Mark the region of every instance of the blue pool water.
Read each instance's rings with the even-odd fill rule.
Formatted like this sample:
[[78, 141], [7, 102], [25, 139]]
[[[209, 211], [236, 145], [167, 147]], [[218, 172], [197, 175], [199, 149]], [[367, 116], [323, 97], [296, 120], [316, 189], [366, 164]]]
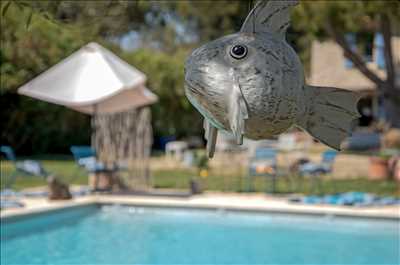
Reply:
[[1, 227], [1, 264], [161, 264], [292, 264], [399, 264], [399, 235], [399, 223], [392, 221], [381, 221], [324, 217], [309, 217], [215, 211], [185, 210], [110, 206], [93, 207], [71, 209], [17, 220], [3, 220]]

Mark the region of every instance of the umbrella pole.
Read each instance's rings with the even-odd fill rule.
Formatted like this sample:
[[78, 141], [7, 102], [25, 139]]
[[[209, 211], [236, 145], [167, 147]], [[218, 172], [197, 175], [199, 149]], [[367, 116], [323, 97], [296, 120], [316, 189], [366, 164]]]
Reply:
[[[97, 104], [93, 105], [93, 114], [92, 112], [90, 123], [91, 121], [91, 144], [90, 144], [92, 149], [95, 150], [94, 154], [96, 162], [98, 159], [97, 152], [95, 147], [96, 139], [96, 126], [95, 121], [97, 110]], [[97, 174], [97, 172], [92, 172], [90, 173], [89, 174], [89, 187], [90, 185], [91, 189], [96, 190], [98, 189], [98, 181], [99, 177]]]
[[96, 104], [95, 103], [93, 107], [94, 109], [93, 114], [91, 118], [91, 146], [95, 151], [95, 157], [97, 161], [98, 157], [98, 156], [96, 148], [96, 135], [97, 131], [96, 120], [98, 109], [98, 105]]

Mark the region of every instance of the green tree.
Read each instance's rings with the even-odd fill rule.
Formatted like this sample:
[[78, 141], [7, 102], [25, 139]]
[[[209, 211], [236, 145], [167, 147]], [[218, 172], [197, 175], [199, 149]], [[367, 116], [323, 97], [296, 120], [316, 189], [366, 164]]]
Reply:
[[50, 150], [54, 152], [67, 152], [69, 144], [76, 144], [89, 142], [90, 125], [88, 116], [61, 107], [18, 95], [15, 91], [18, 87], [63, 59], [88, 41], [84, 33], [78, 29], [66, 30], [41, 15], [33, 15], [32, 10], [16, 4], [9, 4], [5, 13], [4, 9], [8, 2], [2, 2], [1, 31], [0, 70], [1, 79], [0, 86], [0, 103], [2, 107], [1, 116], [1, 144], [9, 144], [25, 153], [42, 153]]
[[[90, 41], [96, 41], [101, 43], [148, 75], [148, 85], [161, 99], [153, 108], [153, 122], [156, 136], [175, 134], [184, 136], [201, 133], [202, 119], [185, 97], [183, 86], [183, 66], [186, 55], [195, 47], [202, 43], [239, 30], [246, 16], [256, 1], [230, 1], [226, 0], [216, 1], [207, 0], [201, 1], [110, 1], [1, 1], [1, 47], [0, 51], [1, 69], [2, 132], [1, 141], [15, 145], [30, 146], [43, 144], [36, 152], [65, 148], [66, 144], [88, 141], [89, 129], [88, 117], [60, 107], [16, 95], [15, 89], [50, 67]], [[384, 33], [386, 43], [398, 25], [400, 11], [398, 2], [358, 1], [303, 1], [294, 10], [291, 29], [289, 29], [288, 40], [300, 54], [303, 59], [307, 58], [307, 47], [313, 39], [333, 38], [344, 50], [346, 55], [358, 69], [377, 85], [385, 98], [387, 107], [394, 117], [400, 117], [398, 99], [400, 94], [394, 84], [395, 76], [391, 51], [387, 43], [386, 50], [388, 78], [384, 80], [377, 76], [366, 67], [360, 56], [349, 48], [343, 37], [344, 32], [370, 30]], [[116, 43], [128, 33], [133, 31], [137, 32], [141, 40], [141, 49], [131, 52], [121, 50]], [[84, 131], [81, 138], [76, 134], [76, 130]], [[59, 128], [64, 128], [63, 133], [57, 133]], [[391, 123], [396, 124], [395, 120], [392, 116]]]
[[[1, 25], [2, 29], [0, 54], [2, 121], [1, 140], [2, 144], [10, 144], [24, 153], [67, 152], [70, 144], [87, 144], [89, 140], [90, 126], [89, 117], [56, 105], [50, 104], [16, 94], [16, 89], [69, 55], [91, 40], [99, 42], [137, 67], [148, 75], [148, 86], [156, 92], [160, 99], [159, 103], [153, 106], [153, 121], [156, 135], [172, 135], [183, 136], [195, 134], [201, 131], [202, 122], [198, 114], [191, 106], [184, 95], [183, 84], [183, 65], [188, 49], [177, 49], [172, 53], [167, 53], [160, 50], [143, 49], [133, 52], [123, 52], [113, 43], [113, 39], [131, 29], [140, 28], [145, 22], [141, 19], [131, 21], [125, 17], [130, 14], [123, 13], [121, 19], [109, 23], [110, 17], [95, 16], [100, 12], [104, 11], [106, 2], [97, 3], [93, 2], [41, 2], [9, 2], [1, 2]], [[160, 30], [165, 35], [166, 30], [161, 30], [164, 26], [155, 27], [150, 31]], [[126, 23], [132, 23], [132, 27], [119, 28]], [[114, 8], [119, 9], [125, 5], [121, 4]], [[157, 41], [156, 35], [149, 34]], [[159, 39], [160, 43], [164, 43], [165, 39]], [[142, 8], [135, 5], [130, 8]], [[116, 27], [121, 31], [113, 31]], [[146, 12], [159, 13], [151, 10]]]
[[[400, 127], [400, 87], [395, 83], [396, 77], [395, 65], [393, 54], [393, 48], [390, 40], [394, 34], [399, 34], [400, 16], [400, 2], [396, 1], [303, 1], [295, 10], [293, 15], [292, 24], [294, 28], [304, 33], [301, 42], [310, 44], [311, 40], [329, 38], [335, 41], [343, 50], [344, 54], [364, 76], [374, 83], [377, 87], [384, 100], [384, 105], [389, 123], [393, 126]], [[366, 63], [358, 51], [353, 51], [345, 39], [345, 33], [350, 32], [366, 32], [379, 32], [383, 33], [385, 62], [387, 75], [385, 79], [382, 78], [368, 68]]]
[[157, 51], [146, 49], [141, 49], [134, 52], [126, 52], [121, 54], [122, 58], [133, 65], [140, 66], [140, 70], [146, 74], [148, 78], [148, 87], [154, 91], [159, 96], [159, 103], [152, 105], [153, 115], [153, 124], [155, 132], [158, 136], [175, 135], [179, 137], [198, 134], [201, 130], [202, 126], [202, 118], [197, 112], [189, 103], [184, 94], [183, 84], [184, 76], [184, 61], [188, 51], [183, 50], [172, 55]]

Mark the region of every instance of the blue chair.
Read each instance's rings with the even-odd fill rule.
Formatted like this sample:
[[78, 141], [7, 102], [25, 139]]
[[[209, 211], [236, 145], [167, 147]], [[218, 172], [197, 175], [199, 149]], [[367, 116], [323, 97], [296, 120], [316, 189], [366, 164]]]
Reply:
[[263, 175], [266, 173], [261, 170], [257, 170], [259, 167], [259, 169], [263, 167], [266, 168], [271, 168], [270, 172], [272, 172], [277, 169], [276, 168], [277, 164], [277, 158], [276, 160], [277, 153], [276, 149], [262, 147], [256, 149], [255, 152], [254, 156], [250, 158], [249, 165], [249, 171], [250, 175], [256, 176], [257, 175]]
[[110, 168], [110, 165], [107, 166], [101, 162], [97, 160], [97, 157], [95, 149], [89, 146], [72, 146], [71, 145], [70, 150], [76, 162], [80, 167], [84, 167], [88, 172], [93, 173], [105, 171], [121, 171], [126, 170], [128, 169], [126, 165], [121, 164], [117, 163], [113, 164]]
[[299, 166], [299, 171], [300, 175], [304, 176], [306, 175], [317, 176], [325, 174], [331, 173], [335, 159], [337, 155], [337, 151], [332, 150], [328, 150], [323, 153], [321, 162], [319, 163], [308, 162], [304, 164]]
[[255, 150], [254, 156], [249, 159], [248, 174], [249, 180], [248, 191], [253, 191], [254, 189], [253, 181], [252, 181], [254, 177], [259, 176], [263, 176], [267, 179], [268, 177], [272, 178], [271, 192], [274, 193], [276, 188], [277, 166], [277, 150], [272, 148], [260, 147]]
[[42, 177], [42, 178], [46, 179], [49, 174], [42, 165], [39, 161], [31, 160], [27, 160], [17, 161], [16, 155], [11, 147], [3, 145], [4, 146], [0, 146], [0, 152], [3, 153], [7, 160], [11, 161], [14, 165], [15, 169], [12, 173], [5, 185], [6, 188], [10, 188], [14, 183], [17, 175], [34, 176]]
[[[98, 179], [101, 173], [108, 174], [112, 176], [117, 172], [121, 171], [123, 168], [116, 164], [110, 165], [112, 166], [107, 166], [101, 162], [97, 160], [95, 149], [94, 149], [89, 146], [71, 146], [70, 149], [78, 166], [78, 170], [84, 167], [85, 171], [94, 175], [96, 180], [92, 191], [110, 191], [112, 187], [106, 188], [97, 188]], [[79, 176], [76, 173], [75, 176]], [[118, 180], [113, 180], [116, 181]]]
[[302, 178], [307, 176], [311, 177], [312, 185], [312, 189], [318, 188], [319, 192], [322, 193], [322, 185], [321, 180], [322, 176], [323, 176], [332, 172], [333, 166], [335, 160], [337, 155], [337, 151], [331, 150], [329, 150], [322, 153], [322, 158], [320, 163], [307, 162], [299, 166], [299, 174]]
[[81, 167], [82, 167], [87, 171], [91, 173], [105, 170], [105, 167], [103, 163], [97, 161], [96, 157], [96, 153], [94, 149], [89, 146], [72, 146], [71, 145], [70, 150], [73, 155], [74, 159], [80, 168]]

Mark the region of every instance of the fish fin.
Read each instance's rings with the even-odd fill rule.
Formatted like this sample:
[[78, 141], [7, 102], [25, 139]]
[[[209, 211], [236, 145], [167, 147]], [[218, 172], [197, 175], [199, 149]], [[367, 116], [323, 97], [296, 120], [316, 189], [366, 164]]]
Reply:
[[231, 130], [235, 137], [237, 144], [241, 145], [243, 142], [243, 138], [245, 127], [245, 120], [249, 118], [247, 107], [245, 100], [238, 83], [236, 82], [233, 87], [233, 90], [230, 96], [230, 100], [228, 116], [229, 121]]
[[290, 24], [290, 11], [292, 7], [298, 4], [297, 0], [278, 1], [274, 0], [270, 0], [268, 1], [259, 1], [255, 6], [250, 12], [242, 26], [240, 32], [257, 33], [271, 33], [278, 36], [283, 39], [285, 39], [286, 30]]
[[205, 131], [205, 138], [207, 141], [207, 143], [206, 148], [208, 157], [211, 158], [213, 157], [215, 152], [215, 148], [218, 131], [216, 127], [214, 127], [205, 117], [204, 122], [204, 124], [203, 124]]
[[298, 125], [304, 129], [314, 137], [323, 143], [337, 150], [340, 150], [340, 144], [346, 137], [350, 135], [354, 124], [353, 121], [360, 116], [357, 109], [357, 103], [360, 98], [360, 94], [347, 90], [329, 87], [319, 87], [304, 85], [306, 96], [308, 100], [306, 114], [302, 116], [298, 122]]

